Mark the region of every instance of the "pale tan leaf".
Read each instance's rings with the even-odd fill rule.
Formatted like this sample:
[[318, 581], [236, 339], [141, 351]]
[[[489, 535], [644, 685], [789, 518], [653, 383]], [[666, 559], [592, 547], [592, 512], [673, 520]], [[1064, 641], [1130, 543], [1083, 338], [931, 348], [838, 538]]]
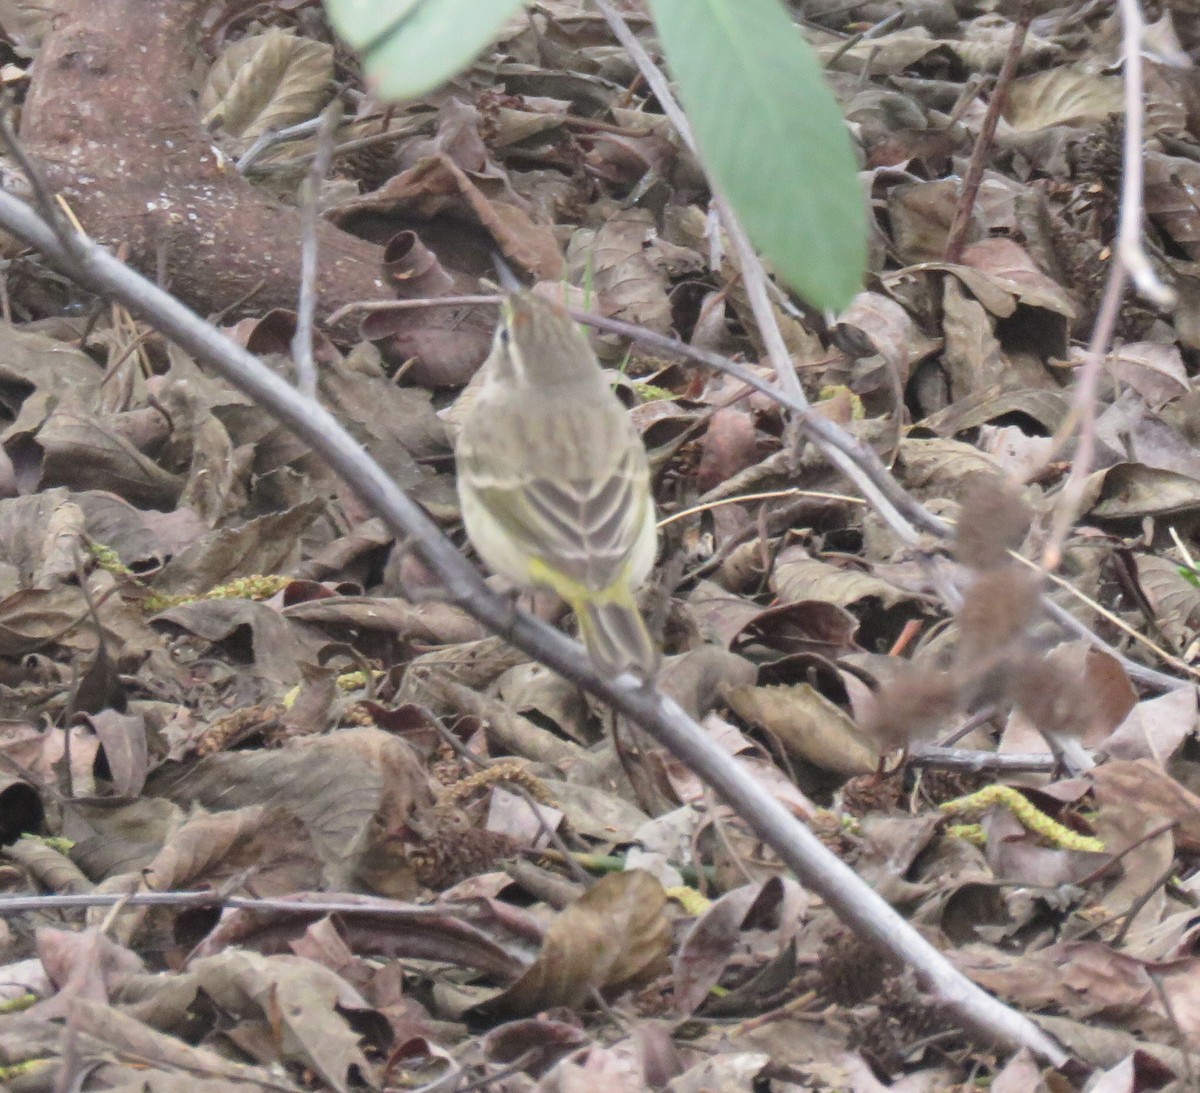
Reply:
[[316, 116], [329, 97], [333, 75], [333, 46], [274, 28], [264, 33], [239, 39], [227, 48], [210, 70], [200, 99], [205, 126], [218, 126], [243, 149], [266, 131], [281, 129]]
[[966, 496], [971, 475], [981, 472], [992, 474], [999, 473], [1000, 467], [994, 460], [971, 445], [948, 439], [923, 439], [907, 437], [900, 444], [897, 466], [898, 473], [905, 485], [920, 496], [930, 495], [960, 499]]
[[1100, 807], [1135, 808], [1162, 821], [1175, 823], [1175, 838], [1180, 849], [1194, 854], [1200, 848], [1200, 797], [1190, 791], [1153, 761], [1143, 759], [1132, 761], [1115, 760], [1101, 765], [1088, 774]]
[[1090, 509], [1093, 516], [1109, 518], [1126, 518], [1189, 512], [1200, 508], [1200, 480], [1167, 470], [1152, 468], [1140, 463], [1121, 463], [1109, 469], [1103, 476], [1103, 486], [1100, 500]]
[[265, 1020], [278, 1025], [280, 1050], [284, 1060], [310, 1067], [338, 1093], [348, 1093], [353, 1072], [365, 1076], [370, 1070], [348, 1017], [369, 1008], [358, 992], [333, 971], [314, 962], [291, 956], [267, 956], [247, 950], [230, 949], [220, 954], [195, 961], [190, 968], [207, 994], [223, 1012], [247, 1020]]
[[1190, 736], [1194, 734], [1197, 726], [1197, 694], [1195, 688], [1183, 686], [1165, 694], [1144, 700], [1134, 707], [1105, 743], [1104, 748], [1110, 758], [1131, 760], [1145, 758], [1164, 766], [1172, 759]]
[[795, 545], [785, 549], [778, 558], [772, 576], [772, 587], [781, 601], [787, 603], [809, 600], [825, 601], [844, 607], [869, 599], [877, 600], [886, 608], [911, 599], [908, 593], [859, 569], [841, 567], [810, 557], [803, 547]]
[[1121, 379], [1141, 395], [1152, 409], [1157, 410], [1167, 403], [1186, 394], [1191, 388], [1180, 350], [1176, 345], [1151, 342], [1138, 342], [1122, 345], [1110, 354], [1109, 365]]
[[71, 1001], [68, 1007], [68, 1022], [73, 1029], [99, 1040], [121, 1056], [132, 1056], [143, 1063], [161, 1064], [168, 1067], [184, 1070], [197, 1077], [223, 1078], [281, 1090], [293, 1089], [291, 1083], [275, 1078], [269, 1070], [229, 1060], [211, 1049], [193, 1046], [181, 1039], [165, 1034], [106, 1004], [79, 998]]
[[1067, 399], [1057, 391], [1035, 388], [1005, 389], [996, 384], [976, 391], [923, 420], [920, 424], [944, 438], [950, 438], [961, 432], [978, 427], [1010, 414], [1021, 414], [1030, 418], [1048, 434], [1056, 433], [1068, 413]]
[[1145, 188], [1144, 201], [1146, 213], [1162, 232], [1186, 250], [1191, 259], [1200, 258], [1200, 209], [1195, 196], [1200, 190], [1200, 164], [1183, 157], [1165, 155], [1159, 152], [1147, 151], [1144, 156], [1145, 172]]
[[592, 246], [594, 286], [610, 315], [665, 334], [671, 326], [671, 312], [663, 274], [653, 266], [646, 252], [656, 235], [653, 217], [647, 210], [629, 209], [608, 218], [596, 233]]
[[524, 1014], [556, 1006], [580, 1007], [586, 1003], [594, 989], [609, 994], [645, 983], [667, 970], [667, 957], [671, 942], [670, 925], [665, 913], [666, 899], [661, 884], [645, 871], [633, 870], [606, 876], [552, 922], [547, 931], [540, 954], [520, 979], [489, 1005], [506, 1013]]
[[1184, 645], [1195, 634], [1197, 621], [1200, 621], [1200, 590], [1182, 575], [1178, 564], [1165, 557], [1147, 554], [1137, 554], [1136, 561], [1138, 582], [1154, 610], [1155, 621], [1169, 640], [1178, 647]]
[[962, 264], [989, 276], [995, 285], [1011, 293], [1024, 305], [1051, 311], [1069, 319], [1074, 317], [1075, 306], [1065, 288], [1040, 270], [1028, 252], [1010, 239], [995, 237], [972, 244], [964, 250]]
[[1062, 66], [1015, 80], [1009, 89], [1004, 111], [1005, 121], [1019, 131], [1031, 131], [1057, 125], [1099, 124], [1111, 115], [1122, 112], [1122, 82], [1120, 76], [1104, 76], [1083, 67]]
[[793, 758], [811, 763], [823, 769], [849, 776], [872, 772], [878, 767], [879, 752], [867, 736], [845, 712], [806, 683], [793, 686], [743, 686], [730, 689], [727, 695], [730, 705], [739, 716], [771, 733]]

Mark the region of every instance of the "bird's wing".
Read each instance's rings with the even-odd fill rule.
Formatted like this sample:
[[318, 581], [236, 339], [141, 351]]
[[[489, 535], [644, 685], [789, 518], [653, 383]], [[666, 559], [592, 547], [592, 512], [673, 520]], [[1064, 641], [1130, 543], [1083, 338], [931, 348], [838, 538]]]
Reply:
[[[460, 452], [476, 499], [529, 557], [541, 559], [551, 570], [594, 591], [607, 588], [618, 579], [643, 535], [645, 521], [654, 517], [649, 502], [649, 468], [641, 444], [626, 447], [622, 455], [591, 477], [551, 478], [526, 466], [503, 467], [469, 444]], [[614, 445], [610, 436], [603, 443]]]

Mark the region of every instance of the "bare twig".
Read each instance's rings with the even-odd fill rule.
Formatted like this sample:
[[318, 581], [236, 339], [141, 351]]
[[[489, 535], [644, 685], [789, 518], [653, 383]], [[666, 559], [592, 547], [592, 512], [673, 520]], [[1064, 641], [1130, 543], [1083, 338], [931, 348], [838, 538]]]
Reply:
[[[920, 550], [920, 534], [896, 501], [902, 497], [914, 515], [918, 510], [927, 521], [925, 531], [938, 523], [897, 484], [876, 454], [851, 439], [846, 433], [812, 413], [780, 331], [777, 318], [769, 299], [766, 273], [730, 206], [714, 187], [714, 203], [736, 251], [752, 308], [780, 388], [772, 397], [794, 411], [794, 422], [820, 448], [830, 462], [855, 483], [897, 536], [910, 547]], [[607, 0], [594, 0], [621, 45], [626, 49], [686, 144], [698, 154], [691, 128], [671, 90], [664, 72], [656, 65], [626, 23]], [[953, 609], [959, 600], [952, 582], [941, 567], [931, 563], [924, 568], [933, 586]], [[945, 535], [944, 523], [935, 533]]]
[[[825, 63], [827, 69], [832, 69], [841, 58], [847, 52], [862, 41], [881, 36], [903, 22], [907, 14], [905, 10], [901, 8], [865, 30], [855, 33], [841, 43]], [[866, 64], [863, 69], [869, 74], [870, 64]]]
[[[1121, 951], [1134, 921], [1158, 890], [1166, 885], [1179, 869], [1173, 860], [1145, 889], [1132, 900], [1128, 908], [1117, 917], [1123, 922], [1112, 940], [1111, 944], [1114, 951]], [[1186, 1050], [1186, 1040], [1183, 1045]]]
[[[627, 337], [657, 351], [673, 354], [729, 375], [795, 412], [797, 425], [837, 468], [858, 487], [864, 498], [906, 542], [914, 542], [914, 528], [944, 540], [953, 535], [953, 523], [933, 515], [901, 486], [873, 450], [830, 420], [816, 413], [744, 366], [728, 358], [629, 323], [569, 308], [572, 317], [595, 328]], [[1111, 647], [1068, 612], [1047, 599], [1047, 610], [1064, 629], [1114, 656], [1132, 678], [1160, 689], [1178, 688], [1184, 681], [1137, 663]], [[352, 309], [370, 312], [433, 306], [480, 305], [498, 303], [499, 296], [481, 294], [414, 300], [375, 302], [348, 305], [338, 313], [342, 317]], [[1173, 667], [1200, 679], [1200, 673], [1177, 659], [1051, 572], [1047, 576]], [[1013, 554], [1018, 561], [1033, 568], [1038, 567], [1021, 556]], [[959, 603], [951, 598], [947, 605], [955, 611]]]
[[[808, 404], [769, 299], [766, 274], [758, 257], [731, 207], [714, 189], [714, 201], [724, 228], [733, 245], [746, 287], [750, 304], [780, 386], [794, 402], [807, 409]], [[690, 124], [674, 96], [665, 74], [653, 60], [622, 17], [607, 0], [594, 0], [619, 42], [631, 57], [680, 136], [694, 154], [698, 152]]]
[[[272, 160], [265, 163], [258, 162], [266, 151], [279, 144], [310, 136], [318, 130], [321, 119], [315, 118], [284, 129], [265, 131], [236, 162], [237, 171], [246, 176], [260, 176], [294, 172], [314, 159], [318, 152], [310, 151], [288, 159]], [[406, 125], [337, 143], [332, 148], [332, 158], [385, 143], [398, 141], [430, 127], [437, 114], [433, 110], [410, 116]]]
[[[639, 326], [569, 308], [575, 320], [626, 337], [657, 351], [676, 355], [729, 375], [795, 412], [797, 425], [824, 454], [859, 489], [865, 499], [906, 542], [914, 543], [915, 529], [945, 540], [953, 535], [953, 523], [933, 515], [900, 485], [874, 451], [830, 420], [813, 412], [807, 404], [796, 402], [782, 390], [735, 361]], [[1132, 678], [1160, 689], [1175, 689], [1184, 681], [1139, 664], [1115, 650], [1073, 616], [1047, 599], [1047, 610], [1068, 632], [1085, 639], [1116, 658]], [[354, 310], [373, 312], [424, 307], [498, 304], [499, 296], [480, 294], [431, 298], [427, 300], [373, 301], [347, 305], [338, 314], [339, 319]], [[1174, 667], [1195, 677], [1200, 674], [1155, 645], [1127, 624], [1053, 574], [1049, 577]], [[1023, 564], [1038, 568], [1019, 555], [1013, 555]], [[954, 611], [959, 603], [952, 599], [947, 605]]]
[[[1111, 625], [1146, 648], [1166, 664], [1200, 681], [1200, 671], [1165, 650], [1118, 616], [1053, 572], [1044, 572], [1042, 576], [1102, 617]], [[1117, 658], [1132, 677], [1154, 685], [1172, 689], [1185, 685], [1187, 681], [1160, 673], [1124, 658], [1068, 612], [1050, 600], [1045, 600], [1052, 616], [1067, 630]], [[1022, 565], [1036, 571], [1042, 571], [1038, 565], [1015, 552], [1010, 552], [1010, 557]]]
[[1071, 420], [1079, 430], [1079, 442], [1069, 473], [1058, 498], [1048, 540], [1043, 551], [1043, 566], [1049, 570], [1058, 566], [1066, 536], [1077, 517], [1087, 478], [1094, 462], [1096, 405], [1100, 371], [1111, 344], [1127, 280], [1132, 279], [1139, 292], [1159, 306], [1171, 306], [1176, 294], [1156, 276], [1143, 247], [1142, 232], [1144, 184], [1143, 163], [1144, 106], [1141, 48], [1143, 20], [1137, 0], [1119, 0], [1124, 61], [1124, 136], [1122, 154], [1122, 179], [1117, 240], [1107, 281], [1085, 358], [1076, 381]]
[[456, 602], [487, 627], [630, 718], [705, 780], [779, 857], [855, 931], [883, 945], [913, 967], [934, 997], [975, 1034], [1008, 1046], [1024, 1046], [1056, 1066], [1068, 1061], [1067, 1053], [1031, 1021], [987, 994], [961, 973], [809, 830], [672, 700], [626, 674], [612, 681], [597, 674], [582, 648], [545, 624], [513, 609], [508, 599], [494, 594], [440, 530], [325, 408], [299, 394], [292, 386], [179, 302], [91, 243], [83, 244], [81, 258], [68, 253], [50, 228], [22, 202], [0, 191], [0, 225], [38, 250], [85, 287], [109, 295], [137, 313], [199, 361], [217, 371], [307, 442], [385, 521], [400, 538], [407, 537]]
[[240, 174], [247, 174], [263, 153], [278, 144], [310, 136], [317, 133], [322, 123], [322, 117], [308, 119], [283, 129], [268, 128], [257, 137], [251, 145], [238, 159], [235, 165]]
[[1166, 1017], [1173, 1030], [1184, 1067], [1184, 1088], [1193, 1089], [1198, 1088], [1192, 1060], [1194, 1052], [1191, 1040], [1181, 1027], [1170, 998], [1162, 982], [1161, 974], [1147, 967], [1146, 973], [1154, 987]]
[[[873, 450], [827, 418], [813, 412], [804, 396], [794, 397], [733, 360], [635, 325], [572, 308], [566, 309], [578, 321], [604, 331], [624, 336], [658, 351], [690, 359], [735, 378], [793, 412], [798, 426], [838, 469], [857, 486], [864, 496], [905, 542], [915, 546], [921, 531], [943, 538], [951, 534], [951, 525], [934, 515], [902, 488]], [[365, 302], [344, 307], [329, 320], [342, 319], [352, 310], [372, 312], [418, 307], [498, 303], [499, 296], [473, 295], [401, 301]]]
[[496, 294], [464, 294], [412, 299], [380, 300], [366, 300], [349, 303], [330, 314], [326, 321], [329, 326], [335, 326], [350, 315], [356, 313], [370, 314], [372, 313], [474, 305], [498, 305], [502, 297]]
[[829, 492], [808, 490], [797, 488], [784, 489], [723, 497], [671, 513], [658, 521], [659, 528], [689, 517], [726, 505], [744, 503], [762, 500], [784, 499], [801, 497], [839, 502], [854, 505], [860, 505], [864, 503], [862, 499], [848, 495]]
[[1054, 773], [1058, 764], [1057, 759], [1050, 753], [1000, 753], [930, 745], [910, 753], [907, 761], [910, 766], [926, 769], [953, 771], [963, 773], [993, 773], [1007, 776], [1018, 773]]
[[1115, 252], [1084, 361], [1076, 378], [1068, 427], [1072, 424], [1078, 429], [1078, 442], [1068, 475], [1057, 498], [1048, 538], [1043, 550], [1042, 563], [1048, 572], [1058, 567], [1062, 559], [1062, 548], [1077, 516], [1094, 460], [1096, 407], [1100, 375], [1114, 331], [1129, 272]]
[[298, 388], [310, 398], [316, 398], [318, 378], [313, 352], [313, 329], [317, 300], [316, 285], [318, 254], [317, 233], [320, 191], [331, 165], [335, 136], [342, 112], [340, 100], [335, 97], [321, 114], [317, 130], [317, 151], [303, 188], [302, 215], [302, 242], [300, 288], [295, 331], [291, 346]]
[[1023, 48], [1034, 10], [1031, 0], [1023, 0], [1014, 23], [1008, 47], [982, 122], [980, 131], [973, 149], [948, 237], [944, 260], [948, 263], [960, 263], [975, 203], [985, 170], [997, 127]]
[[0, 897], [0, 916], [22, 913], [86, 909], [96, 907], [154, 906], [185, 909], [208, 907], [220, 907], [281, 914], [291, 913], [320, 915], [429, 917], [436, 918], [446, 913], [435, 905], [406, 903], [381, 897], [362, 896], [295, 898], [260, 898], [237, 896], [218, 890], [195, 891], [146, 891], [123, 893], [93, 891], [84, 893]]
[[1117, 244], [1117, 257], [1127, 270], [1139, 293], [1162, 308], [1174, 305], [1176, 294], [1157, 277], [1147, 257], [1143, 244], [1144, 173], [1143, 152], [1145, 105], [1142, 60], [1143, 17], [1137, 0], [1119, 0], [1122, 29], [1122, 46], [1124, 58], [1124, 77], [1123, 94], [1125, 127], [1123, 145], [1121, 205]]
[[597, 328], [626, 336], [658, 350], [678, 354], [730, 375], [793, 411], [798, 427], [855, 486], [905, 542], [915, 546], [919, 541], [918, 529], [944, 539], [950, 534], [951, 525], [932, 514], [901, 486], [875, 453], [829, 419], [813, 412], [805, 399], [797, 399], [735, 362], [716, 354], [690, 347], [679, 341], [624, 322], [573, 311], [576, 318]]

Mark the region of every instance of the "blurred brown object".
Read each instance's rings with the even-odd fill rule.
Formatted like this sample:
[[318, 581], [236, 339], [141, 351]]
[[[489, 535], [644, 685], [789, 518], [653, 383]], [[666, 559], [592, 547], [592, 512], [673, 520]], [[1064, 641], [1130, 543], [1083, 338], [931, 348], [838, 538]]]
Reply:
[[954, 556], [963, 564], [977, 570], [991, 570], [1007, 565], [1010, 561], [1008, 551], [1019, 549], [1030, 528], [1033, 514], [1013, 483], [999, 476], [982, 473], [971, 477], [958, 519]]

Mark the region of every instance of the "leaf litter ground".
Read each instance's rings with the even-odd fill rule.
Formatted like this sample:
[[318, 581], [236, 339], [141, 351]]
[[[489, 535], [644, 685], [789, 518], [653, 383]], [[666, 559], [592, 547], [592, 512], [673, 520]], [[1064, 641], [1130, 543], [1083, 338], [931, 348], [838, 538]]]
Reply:
[[[967, 1040], [925, 1001], [906, 969], [853, 937], [673, 758], [439, 599], [426, 571], [307, 450], [247, 400], [120, 310], [91, 302], [12, 244], [1, 336], [0, 696], [6, 896], [84, 895], [92, 910], [43, 903], [5, 918], [0, 1060], [13, 1088], [333, 1087], [948, 1089], [989, 1077], [996, 1089], [1065, 1088], [1024, 1054], [1009, 1058]], [[977, 982], [1041, 1022], [1116, 1088], [1180, 1088], [1197, 1067], [1181, 1051], [1200, 1037], [1196, 942], [1200, 808], [1196, 714], [1197, 325], [1194, 75], [1200, 28], [1185, 5], [1147, 11], [1147, 229], [1154, 258], [1181, 298], [1172, 312], [1126, 301], [1096, 423], [1101, 459], [1049, 595], [1125, 658], [1067, 641], [1040, 609], [1035, 560], [1072, 450], [1052, 449], [1111, 257], [1120, 166], [1119, 27], [1108, 7], [1044, 5], [1027, 35], [960, 262], [943, 261], [961, 173], [985, 109], [974, 74], [998, 71], [1012, 34], [1007, 8], [881, 3], [808, 5], [806, 28], [853, 127], [875, 213], [871, 277], [836, 325], [780, 303], [786, 347], [819, 411], [876, 448], [905, 488], [957, 526], [960, 610], [945, 611], [922, 562], [810, 447], [793, 443], [778, 406], [734, 382], [601, 336], [595, 341], [652, 454], [663, 527], [657, 586], [646, 601], [669, 653], [662, 686]], [[394, 112], [354, 96], [322, 204], [356, 273], [324, 305], [366, 298], [385, 260], [390, 294], [418, 298], [478, 292], [494, 247], [555, 297], [742, 359], [769, 375], [736, 262], [711, 243], [705, 182], [597, 15], [569, 0], [550, 0], [510, 26], [496, 49], [444, 92]], [[182, 49], [201, 50], [199, 110], [165, 95], [148, 110], [187, 110], [192, 140], [215, 138], [252, 181], [229, 177], [248, 239], [287, 232], [313, 138], [271, 139], [322, 110], [333, 78], [358, 80], [313, 5], [279, 0], [266, 6], [185, 4], [196, 25], [88, 93], [111, 106], [159, 63], [186, 89]], [[371, 314], [317, 338], [321, 396], [380, 462], [460, 541], [450, 455], [461, 391], [487, 352], [495, 311], [467, 304]], [[108, 187], [63, 178], [50, 122], [72, 74], [24, 67], [64, 35], [14, 5], [3, 20], [13, 80], [26, 97], [20, 133], [58, 186], [77, 187], [85, 228], [157, 269], [141, 184], [172, 172], [127, 120], [101, 147]], [[222, 252], [189, 264], [187, 237], [157, 255], [170, 285], [283, 371], [294, 318], [263, 301], [295, 299], [294, 271], [263, 248]], [[143, 30], [123, 0], [104, 0], [88, 17], [132, 42]], [[1174, 690], [1139, 683], [1139, 663], [1179, 677]], [[218, 893], [227, 909], [167, 899], [160, 892]], [[136, 177], [114, 168], [117, 147], [140, 166]], [[537, 598], [528, 606], [557, 622], [562, 608]]]

